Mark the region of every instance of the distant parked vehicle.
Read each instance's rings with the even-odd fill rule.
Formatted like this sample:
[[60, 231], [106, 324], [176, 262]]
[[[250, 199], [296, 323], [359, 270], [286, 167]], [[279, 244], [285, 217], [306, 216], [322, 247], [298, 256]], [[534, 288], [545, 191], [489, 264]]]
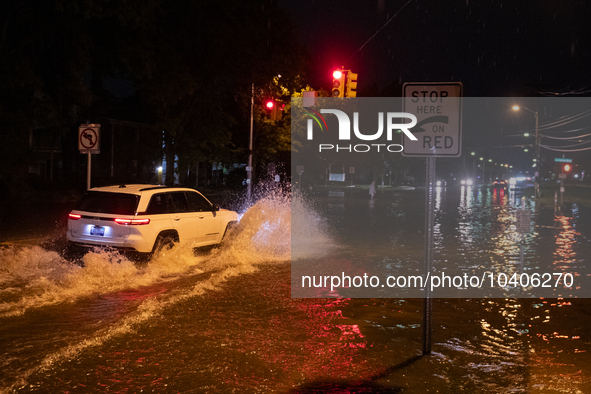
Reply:
[[220, 244], [228, 228], [237, 222], [237, 213], [220, 208], [194, 189], [151, 185], [131, 184], [96, 188], [88, 190], [75, 209], [69, 214], [68, 221], [67, 238], [73, 245], [86, 248], [105, 247], [150, 254], [157, 252], [164, 248], [171, 247], [176, 243], [191, 243], [196, 247]]
[[507, 186], [507, 182], [504, 180], [496, 180], [494, 181], [493, 182], [493, 188], [506, 188]]

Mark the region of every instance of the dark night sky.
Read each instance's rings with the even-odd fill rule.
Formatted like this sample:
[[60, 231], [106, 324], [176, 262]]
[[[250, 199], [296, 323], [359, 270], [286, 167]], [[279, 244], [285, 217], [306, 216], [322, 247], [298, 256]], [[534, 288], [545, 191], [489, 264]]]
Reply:
[[[324, 86], [330, 83], [330, 73], [333, 68], [343, 66], [359, 73], [359, 89], [376, 82], [380, 87], [412, 81], [463, 81], [466, 96], [495, 96], [534, 95], [536, 91], [560, 92], [585, 90], [590, 86], [589, 63], [591, 5], [582, 1], [489, 1], [381, 0], [365, 1], [343, 0], [282, 1], [292, 15], [302, 40], [311, 51], [313, 66], [310, 82]], [[384, 28], [359, 51], [360, 47], [382, 27]], [[396, 12], [400, 13], [383, 27]]]
[[[409, 0], [383, 0], [361, 1], [350, 0], [294, 1], [283, 0], [281, 4], [290, 12], [302, 41], [310, 51], [312, 63], [309, 79], [313, 88], [330, 88], [332, 70], [343, 66], [358, 73], [358, 96], [382, 95], [395, 96], [401, 94], [401, 84], [407, 82], [434, 82], [459, 81], [463, 83], [465, 97], [520, 97], [569, 95], [591, 96], [591, 3], [583, 1], [522, 0], [518, 1], [488, 0]], [[464, 130], [464, 154], [471, 150], [502, 160], [512, 160], [522, 168], [529, 168], [529, 160], [520, 148], [495, 148], [524, 142], [509, 136], [533, 127], [533, 118], [508, 112], [503, 115], [494, 133], [480, 134], [478, 130]], [[591, 167], [589, 150], [573, 154], [579, 161]], [[549, 162], [555, 153], [547, 152]], [[552, 121], [541, 116], [540, 122]]]

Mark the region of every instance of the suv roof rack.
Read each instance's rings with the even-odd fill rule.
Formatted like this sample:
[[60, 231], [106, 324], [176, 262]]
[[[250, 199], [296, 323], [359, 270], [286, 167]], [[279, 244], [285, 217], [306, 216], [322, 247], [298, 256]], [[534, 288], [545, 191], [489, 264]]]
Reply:
[[153, 186], [151, 187], [143, 188], [138, 191], [147, 191], [151, 190], [160, 189], [166, 188], [166, 186]]

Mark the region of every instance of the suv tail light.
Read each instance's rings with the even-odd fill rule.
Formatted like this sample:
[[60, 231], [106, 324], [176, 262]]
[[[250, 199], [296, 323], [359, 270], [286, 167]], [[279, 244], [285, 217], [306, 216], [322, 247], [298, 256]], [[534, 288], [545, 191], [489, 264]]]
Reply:
[[79, 220], [82, 216], [78, 214], [69, 213], [68, 218], [70, 220]]
[[137, 219], [129, 219], [117, 218], [113, 220], [118, 224], [123, 225], [146, 225], [150, 223], [150, 219], [149, 218]]

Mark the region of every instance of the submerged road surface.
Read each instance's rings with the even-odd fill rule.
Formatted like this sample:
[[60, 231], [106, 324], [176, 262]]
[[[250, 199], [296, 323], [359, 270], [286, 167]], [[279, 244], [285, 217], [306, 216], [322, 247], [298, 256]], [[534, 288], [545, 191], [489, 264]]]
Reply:
[[[366, 393], [370, 392], [439, 393], [590, 393], [591, 389], [591, 304], [590, 299], [461, 299], [435, 299], [433, 305], [433, 354], [421, 357], [422, 299], [338, 298], [325, 289], [312, 289], [310, 293], [324, 298], [291, 298], [291, 239], [292, 215], [297, 211], [299, 231], [318, 234], [310, 245], [297, 245], [297, 252], [313, 252], [324, 245], [341, 261], [348, 259], [351, 268], [363, 264], [364, 257], [382, 256], [384, 267], [406, 259], [420, 259], [422, 248], [422, 219], [413, 215], [422, 212], [423, 192], [379, 193], [373, 202], [361, 194], [320, 196], [294, 210], [289, 199], [280, 196], [263, 199], [247, 211], [223, 247], [201, 252], [176, 247], [153, 258], [147, 265], [136, 264], [114, 252], [95, 250], [73, 263], [51, 249], [35, 246], [6, 246], [0, 249], [0, 392], [80, 393], [195, 392], [294, 393], [301, 392]], [[464, 261], [481, 253], [500, 256], [515, 255], [516, 248], [501, 220], [515, 206], [515, 196], [474, 189], [439, 191], [436, 237], [440, 262]], [[528, 259], [540, 259], [540, 264], [588, 264], [590, 231], [589, 212], [574, 206], [565, 211], [540, 210], [536, 239], [526, 253]], [[405, 224], [366, 239], [358, 237], [364, 226], [380, 226], [382, 218]], [[343, 225], [352, 218], [360, 224], [356, 230]], [[387, 247], [397, 250], [391, 258]]]

